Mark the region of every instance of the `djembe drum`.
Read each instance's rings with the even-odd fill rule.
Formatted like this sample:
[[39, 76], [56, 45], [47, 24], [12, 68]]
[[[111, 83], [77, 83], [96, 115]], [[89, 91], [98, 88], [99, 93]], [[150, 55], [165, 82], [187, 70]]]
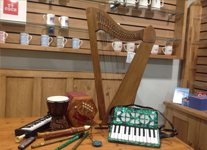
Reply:
[[64, 118], [64, 116], [67, 110], [69, 102], [69, 98], [65, 96], [50, 96], [52, 97], [48, 97], [46, 101], [47, 102], [47, 106], [50, 114], [52, 117], [50, 124], [50, 127], [51, 131], [59, 130], [69, 128], [69, 126], [67, 122]]

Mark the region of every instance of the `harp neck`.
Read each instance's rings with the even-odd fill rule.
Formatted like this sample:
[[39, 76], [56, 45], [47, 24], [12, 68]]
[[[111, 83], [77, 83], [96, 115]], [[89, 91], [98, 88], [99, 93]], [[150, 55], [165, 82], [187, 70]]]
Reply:
[[151, 26], [148, 27], [142, 30], [136, 31], [130, 31], [125, 29], [120, 26], [104, 11], [103, 10], [91, 7], [90, 7], [86, 9], [87, 15], [88, 16], [87, 18], [92, 20], [94, 21], [90, 22], [90, 23], [94, 24], [94, 32], [96, 32], [99, 30], [103, 30], [111, 35], [116, 38], [122, 41], [136, 41], [141, 40], [148, 43], [154, 43], [156, 38], [154, 28]]

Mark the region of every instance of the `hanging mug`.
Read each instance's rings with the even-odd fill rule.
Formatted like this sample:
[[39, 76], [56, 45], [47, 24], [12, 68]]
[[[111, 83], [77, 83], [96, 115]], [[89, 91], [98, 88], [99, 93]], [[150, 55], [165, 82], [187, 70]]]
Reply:
[[31, 40], [32, 40], [32, 36], [26, 33], [21, 33], [20, 36], [20, 44], [24, 45], [28, 45]]
[[57, 47], [64, 47], [67, 42], [67, 39], [61, 36], [57, 36]]
[[73, 38], [72, 43], [72, 48], [77, 49], [81, 48], [80, 47], [83, 43], [83, 41], [78, 38]]
[[112, 43], [112, 46], [115, 52], [121, 52], [122, 48], [122, 42], [116, 41]]
[[162, 48], [163, 53], [166, 55], [172, 55], [172, 49], [173, 51], [172, 46], [166, 46]]
[[[55, 15], [53, 14], [45, 14], [44, 13], [43, 18], [46, 22], [48, 26], [54, 26], [55, 24]], [[46, 18], [45, 19], [45, 17], [46, 17]]]
[[149, 0], [149, 3], [148, 0], [139, 0], [139, 8], [147, 8], [149, 7], [147, 6], [151, 4], [151, 0]]
[[49, 35], [41, 35], [41, 46], [48, 46], [52, 43], [53, 39], [54, 38], [47, 36]]
[[62, 28], [67, 28], [68, 26], [69, 17], [65, 16], [62, 16], [58, 18], [58, 19], [60, 23]]
[[[159, 10], [161, 9], [159, 8], [164, 6], [164, 0], [152, 0], [151, 9], [152, 10]], [[160, 1], [162, 1], [161, 5], [160, 2]]]

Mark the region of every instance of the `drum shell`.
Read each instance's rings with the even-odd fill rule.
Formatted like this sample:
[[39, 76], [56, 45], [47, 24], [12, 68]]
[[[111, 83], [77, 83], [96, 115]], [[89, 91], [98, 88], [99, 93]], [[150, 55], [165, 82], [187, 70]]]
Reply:
[[49, 112], [52, 116], [61, 116], [65, 115], [66, 112], [68, 107], [69, 101], [65, 102], [53, 102], [47, 101], [47, 105]]

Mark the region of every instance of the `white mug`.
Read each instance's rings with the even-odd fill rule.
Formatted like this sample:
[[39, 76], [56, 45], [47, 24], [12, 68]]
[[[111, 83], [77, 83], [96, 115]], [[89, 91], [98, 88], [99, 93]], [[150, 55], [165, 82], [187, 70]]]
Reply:
[[[157, 9], [157, 10], [161, 9], [159, 8], [164, 6], [164, 0], [152, 0], [151, 9], [153, 10]], [[162, 4], [160, 4], [160, 1], [162, 1]]]
[[172, 46], [166, 46], [162, 48], [163, 53], [166, 55], [172, 55], [172, 49], [173, 51]]
[[72, 48], [77, 49], [81, 48], [80, 47], [83, 43], [83, 41], [78, 38], [73, 38], [72, 43]]
[[124, 49], [129, 52], [133, 52], [135, 47], [135, 43], [126, 43], [128, 44], [124, 44]]
[[149, 0], [149, 3], [148, 0], [139, 0], [139, 8], [147, 8], [149, 7], [147, 6], [151, 4], [151, 0]]
[[[44, 20], [46, 21], [47, 25], [54, 26], [55, 24], [55, 15], [53, 14], [44, 14], [43, 17]], [[47, 17], [45, 20], [45, 15]]]
[[68, 27], [68, 25], [69, 17], [65, 16], [62, 16], [58, 18], [59, 21], [61, 25], [61, 27], [65, 28], [63, 27]]
[[20, 36], [20, 44], [24, 45], [28, 45], [31, 40], [32, 40], [32, 36], [27, 33], [21, 33]]
[[67, 39], [62, 36], [57, 36], [57, 47], [64, 47], [67, 42]]
[[151, 54], [157, 54], [159, 50], [159, 45], [153, 45], [151, 52]]
[[112, 46], [115, 52], [121, 52], [122, 48], [122, 42], [116, 41], [112, 43]]
[[5, 41], [8, 36], [8, 34], [6, 32], [2, 31], [0, 31], [0, 43], [5, 43]]
[[135, 7], [136, 5], [136, 0], [125, 0], [126, 4], [126, 6], [131, 6]]

